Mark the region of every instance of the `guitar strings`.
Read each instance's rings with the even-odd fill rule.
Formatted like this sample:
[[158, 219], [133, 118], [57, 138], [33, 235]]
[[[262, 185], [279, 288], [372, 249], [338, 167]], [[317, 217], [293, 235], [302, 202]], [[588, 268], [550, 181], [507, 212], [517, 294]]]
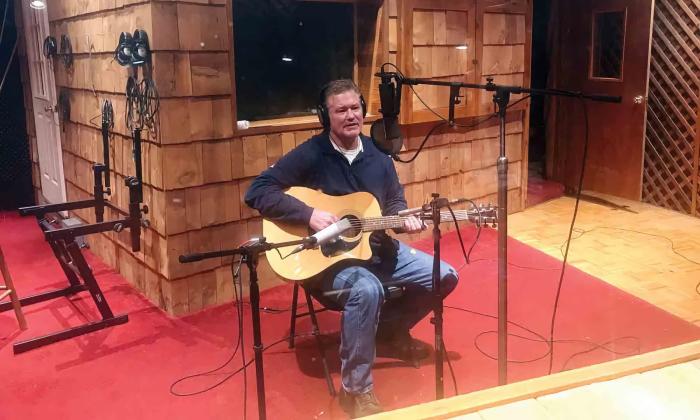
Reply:
[[[404, 221], [408, 218], [404, 216], [384, 216], [382, 217], [375, 217], [360, 219], [347, 219], [351, 227], [357, 229], [388, 228], [401, 227]], [[455, 217], [449, 212], [441, 212], [441, 222], [448, 222], [453, 221]], [[458, 210], [454, 212], [455, 216], [466, 217], [473, 215], [473, 211], [467, 210]], [[476, 210], [479, 214], [478, 216], [471, 216], [480, 223], [488, 223], [487, 219], [494, 219], [480, 215], [482, 210]], [[431, 221], [429, 218], [424, 221]]]

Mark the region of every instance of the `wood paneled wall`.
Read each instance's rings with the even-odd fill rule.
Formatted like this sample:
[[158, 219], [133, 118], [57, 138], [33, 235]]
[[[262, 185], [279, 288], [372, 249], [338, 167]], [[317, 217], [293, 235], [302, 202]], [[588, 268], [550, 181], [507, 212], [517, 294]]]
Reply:
[[[98, 2], [59, 0], [48, 4], [51, 33], [57, 37], [66, 33], [72, 41], [75, 57], [73, 68], [67, 70], [57, 61], [54, 66], [57, 88], [70, 92], [71, 121], [64, 125], [62, 134], [63, 158], [69, 200], [87, 198], [92, 190], [91, 164], [102, 160], [102, 145], [99, 127], [101, 102], [105, 99], [111, 99], [115, 112], [115, 125], [110, 143], [113, 194], [111, 200], [123, 209], [128, 206], [128, 191], [124, 185], [124, 178], [134, 174], [131, 135], [126, 126], [124, 93], [128, 70], [114, 62], [113, 55], [121, 32], [142, 29], [148, 33], [151, 48], [153, 74], [160, 96], [160, 123], [156, 131], [143, 133], [142, 154], [143, 158], [144, 202], [149, 208], [151, 227], [142, 233], [142, 252], [131, 253], [128, 233], [94, 235], [88, 238], [91, 248], [152, 301], [173, 314], [182, 314], [232, 300], [233, 294], [230, 273], [220, 260], [186, 265], [180, 264], [176, 258], [183, 253], [233, 247], [248, 235], [248, 223], [242, 218], [239, 183], [251, 170], [243, 159], [245, 138], [233, 138], [233, 127], [231, 93], [229, 10], [225, 1], [198, 2], [102, 1]], [[89, 223], [94, 221], [91, 212], [83, 210], [75, 214]]]
[[[101, 161], [101, 139], [98, 124], [101, 100], [111, 98], [117, 119], [112, 140], [113, 201], [124, 208], [129, 200], [122, 180], [133, 173], [130, 136], [124, 124], [124, 89], [128, 73], [111, 58], [121, 31], [147, 30], [153, 51], [153, 73], [161, 98], [159, 130], [143, 135], [144, 200], [150, 209], [151, 228], [144, 230], [142, 252], [131, 253], [127, 234], [112, 233], [88, 237], [92, 249], [150, 299], [171, 314], [179, 315], [231, 300], [233, 295], [229, 258], [181, 265], [177, 260], [179, 254], [232, 248], [247, 239], [261, 234], [261, 218], [241, 201], [253, 177], [319, 130], [315, 123], [258, 127], [242, 132], [235, 129], [235, 104], [230, 1], [218, 0], [152, 2], [52, 0], [48, 5], [52, 31], [57, 36], [69, 34], [76, 54], [74, 69], [68, 73], [58, 62], [55, 66], [57, 86], [70, 92], [72, 112], [61, 139], [69, 200], [87, 198], [92, 191], [91, 162]], [[473, 28], [449, 11], [448, 2], [433, 0], [432, 22], [437, 22], [438, 30], [400, 33], [398, 0], [386, 0], [376, 15], [379, 21], [374, 53], [362, 52], [375, 61], [388, 57], [395, 64], [406, 38], [416, 39], [417, 48], [430, 48], [431, 70], [420, 73], [427, 77], [445, 77], [450, 72], [477, 78], [493, 75], [500, 82], [526, 83], [529, 79], [529, 1], [467, 0], [474, 19]], [[496, 202], [497, 121], [493, 119], [471, 129], [445, 130], [436, 134], [413, 164], [396, 164], [410, 206], [421, 205], [433, 191], [449, 197], [468, 197], [482, 202]], [[527, 171], [527, 106], [508, 112], [509, 199], [511, 212], [522, 209]], [[405, 157], [412, 155], [433, 123], [408, 124], [404, 128], [407, 137]], [[466, 60], [458, 53], [451, 62], [440, 59], [465, 39], [474, 44], [475, 60]], [[263, 288], [280, 282], [263, 259], [259, 271]], [[491, 108], [474, 105], [471, 117], [491, 113]], [[89, 222], [93, 217], [85, 211], [76, 214]], [[375, 109], [378, 104], [375, 95], [368, 95]]]

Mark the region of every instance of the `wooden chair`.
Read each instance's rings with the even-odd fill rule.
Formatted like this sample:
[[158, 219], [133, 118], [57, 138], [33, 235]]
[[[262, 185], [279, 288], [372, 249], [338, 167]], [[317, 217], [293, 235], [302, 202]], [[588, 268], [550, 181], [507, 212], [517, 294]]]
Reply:
[[0, 247], [0, 272], [4, 280], [4, 285], [0, 285], [0, 301], [1, 301], [8, 297], [10, 298], [19, 326], [21, 330], [27, 330], [27, 325], [26, 320], [22, 311], [20, 302], [18, 297], [11, 277], [4, 258], [4, 255]]

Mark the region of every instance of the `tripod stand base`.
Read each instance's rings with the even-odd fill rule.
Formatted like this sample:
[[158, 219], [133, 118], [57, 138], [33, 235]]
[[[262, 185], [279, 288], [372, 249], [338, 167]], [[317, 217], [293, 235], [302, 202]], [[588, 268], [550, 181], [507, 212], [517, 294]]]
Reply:
[[23, 341], [18, 342], [13, 345], [13, 350], [14, 354], [22, 353], [36, 348], [82, 335], [91, 332], [126, 323], [128, 322], [128, 315], [120, 315], [115, 317], [89, 323], [57, 332]]

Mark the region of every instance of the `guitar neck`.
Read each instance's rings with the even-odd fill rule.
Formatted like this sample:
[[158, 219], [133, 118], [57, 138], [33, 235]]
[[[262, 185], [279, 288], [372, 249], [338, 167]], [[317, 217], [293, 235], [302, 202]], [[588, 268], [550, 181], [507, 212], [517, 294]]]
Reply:
[[[369, 232], [377, 230], [394, 229], [398, 229], [404, 227], [404, 221], [409, 217], [395, 216], [383, 216], [385, 217], [365, 218], [360, 220], [362, 224], [362, 232]], [[459, 210], [454, 211], [455, 217], [458, 221], [469, 220], [475, 220], [479, 218], [478, 213], [468, 210]], [[440, 222], [449, 222], [453, 221], [452, 215], [449, 211], [440, 213]], [[426, 224], [432, 224], [432, 219], [425, 219], [422, 221]]]

